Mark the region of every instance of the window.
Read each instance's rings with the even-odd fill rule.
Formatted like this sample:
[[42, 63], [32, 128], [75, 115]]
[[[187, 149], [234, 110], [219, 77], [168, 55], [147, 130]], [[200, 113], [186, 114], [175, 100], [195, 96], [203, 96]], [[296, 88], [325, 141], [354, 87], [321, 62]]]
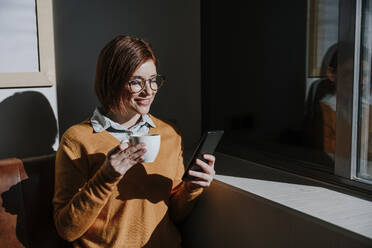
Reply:
[[371, 71], [371, 34], [372, 22], [370, 1], [318, 0], [298, 1], [265, 1], [262, 6], [251, 6], [245, 10], [237, 0], [228, 6], [216, 2], [204, 0], [202, 4], [202, 99], [203, 129], [225, 129], [225, 134], [217, 151], [241, 157], [245, 159], [356, 189], [360, 192], [371, 192], [372, 156], [372, 142], [369, 138], [370, 113]]

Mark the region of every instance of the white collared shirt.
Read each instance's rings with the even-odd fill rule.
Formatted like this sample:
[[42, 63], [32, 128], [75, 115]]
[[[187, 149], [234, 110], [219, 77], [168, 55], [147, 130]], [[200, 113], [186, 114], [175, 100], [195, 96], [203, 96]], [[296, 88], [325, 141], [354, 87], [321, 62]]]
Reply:
[[94, 112], [91, 118], [91, 124], [95, 132], [101, 132], [106, 130], [121, 142], [129, 140], [129, 136], [134, 134], [139, 135], [148, 134], [151, 127], [155, 128], [156, 126], [152, 120], [147, 114], [141, 115], [141, 120], [137, 124], [132, 127], [128, 129], [124, 128], [123, 126], [116, 122], [115, 122], [106, 116], [102, 114], [98, 107], [97, 107]]

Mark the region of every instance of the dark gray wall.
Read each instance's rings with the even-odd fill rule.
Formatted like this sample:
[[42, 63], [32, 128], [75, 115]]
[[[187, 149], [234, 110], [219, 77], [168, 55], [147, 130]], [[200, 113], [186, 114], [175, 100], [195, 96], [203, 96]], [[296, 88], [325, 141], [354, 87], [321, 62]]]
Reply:
[[158, 117], [175, 121], [183, 133], [186, 148], [192, 147], [199, 137], [201, 128], [200, 91], [200, 12], [199, 1], [177, 1], [165, 0], [153, 1], [149, 0], [141, 1], [126, 1], [116, 0], [106, 1], [96, 0], [66, 1], [56, 0], [54, 4], [54, 16], [55, 36], [58, 107], [61, 135], [70, 126], [89, 117], [98, 103], [93, 91], [93, 84], [97, 57], [102, 47], [114, 37], [120, 34], [125, 34], [143, 38], [151, 43], [160, 61], [158, 72], [166, 76], [166, 83], [159, 93], [152, 107], [151, 113]]
[[[284, 128], [300, 126], [304, 112], [304, 104], [306, 79], [305, 75], [306, 63], [306, 23], [307, 5], [306, 1], [295, 1], [270, 1], [265, 4], [264, 31], [264, 62], [263, 66], [264, 70], [263, 83], [260, 88], [265, 97], [260, 112], [262, 116], [262, 124], [266, 130], [273, 129], [273, 132], [278, 133]], [[271, 127], [273, 122], [275, 122], [275, 128]]]
[[306, 49], [306, 1], [269, 1], [245, 7], [240, 1], [230, 1], [228, 5], [223, 2], [204, 0], [205, 5], [202, 10], [204, 23], [203, 44], [205, 59], [203, 63], [203, 94], [207, 100], [203, 104], [203, 119], [204, 127], [223, 128], [227, 131], [235, 127], [250, 130], [258, 136], [274, 136], [279, 134], [283, 128], [295, 128], [300, 126], [304, 111]]
[[260, 84], [262, 81], [262, 58], [263, 54], [262, 45], [263, 37], [261, 9], [260, 5], [250, 6], [244, 7], [241, 1], [229, 1], [229, 4], [220, 1], [206, 0], [202, 0], [202, 48], [203, 98], [203, 127], [207, 129], [212, 128], [226, 128], [225, 121], [234, 115], [243, 116], [258, 107], [258, 103], [263, 100], [258, 98], [254, 84]]

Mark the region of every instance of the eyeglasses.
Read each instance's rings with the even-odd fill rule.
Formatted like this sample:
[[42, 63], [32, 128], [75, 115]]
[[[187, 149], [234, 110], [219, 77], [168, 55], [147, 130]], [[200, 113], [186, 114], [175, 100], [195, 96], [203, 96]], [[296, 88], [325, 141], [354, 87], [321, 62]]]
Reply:
[[149, 81], [149, 85], [150, 87], [153, 91], [157, 91], [160, 87], [161, 88], [165, 80], [165, 78], [164, 77], [160, 75], [156, 75], [156, 76], [147, 80], [144, 79], [140, 77], [138, 77], [128, 82], [129, 88], [132, 94], [133, 93], [138, 93], [142, 91], [145, 87], [147, 81]]

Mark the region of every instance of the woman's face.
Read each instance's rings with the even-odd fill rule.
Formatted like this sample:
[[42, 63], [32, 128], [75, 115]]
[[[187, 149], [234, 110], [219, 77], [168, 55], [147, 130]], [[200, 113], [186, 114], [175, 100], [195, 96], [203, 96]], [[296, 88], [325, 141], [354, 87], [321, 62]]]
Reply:
[[[129, 93], [128, 99], [124, 103], [128, 113], [135, 114], [147, 114], [154, 99], [157, 91], [153, 91], [150, 87], [148, 80], [144, 88], [141, 92], [137, 93]], [[141, 78], [145, 80], [151, 79], [157, 75], [156, 66], [152, 60], [148, 60], [139, 67], [134, 73], [130, 81], [137, 78]]]

